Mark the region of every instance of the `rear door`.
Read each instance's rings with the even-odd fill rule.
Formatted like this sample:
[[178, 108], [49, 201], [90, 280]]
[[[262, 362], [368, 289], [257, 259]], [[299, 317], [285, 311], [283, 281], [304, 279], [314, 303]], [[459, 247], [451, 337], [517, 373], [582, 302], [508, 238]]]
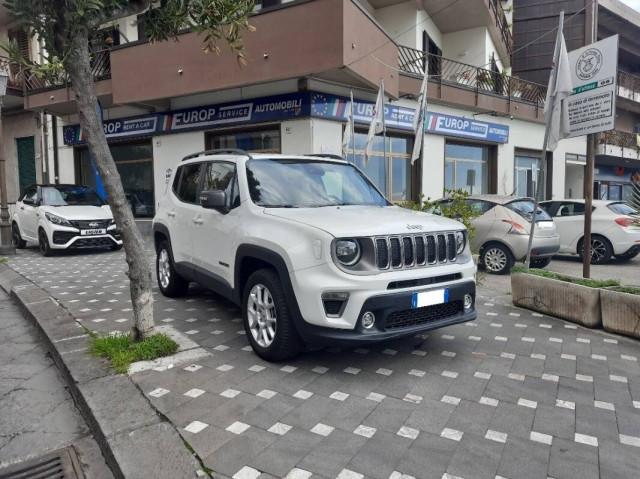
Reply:
[[472, 249], [477, 252], [486, 241], [495, 225], [496, 217], [494, 208], [495, 204], [483, 200], [471, 199], [467, 199], [466, 202], [478, 216], [471, 221], [472, 225], [476, 231], [473, 240]]
[[584, 203], [567, 201], [563, 201], [558, 204], [553, 216], [557, 231], [560, 236], [561, 252], [576, 253], [577, 241], [581, 237], [584, 230], [584, 217], [585, 207]]

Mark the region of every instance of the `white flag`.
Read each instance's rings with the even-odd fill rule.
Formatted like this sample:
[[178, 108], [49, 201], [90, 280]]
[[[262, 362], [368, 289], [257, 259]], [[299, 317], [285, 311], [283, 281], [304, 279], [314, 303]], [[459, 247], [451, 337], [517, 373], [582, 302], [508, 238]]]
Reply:
[[546, 125], [549, 130], [549, 134], [547, 146], [548, 151], [554, 151], [560, 139], [567, 138], [569, 133], [568, 120], [568, 109], [563, 107], [563, 103], [572, 93], [573, 89], [570, 65], [565, 41], [563, 33], [563, 21], [561, 18], [556, 40], [552, 71], [550, 76], [546, 99], [544, 112]]
[[347, 122], [345, 128], [343, 137], [342, 154], [343, 158], [347, 158], [349, 149], [351, 145], [352, 139], [352, 133], [354, 128], [354, 124], [353, 103], [354, 105], [353, 97], [353, 93], [351, 90], [350, 95], [350, 102], [347, 109]]
[[365, 161], [366, 163], [371, 152], [371, 147], [375, 136], [383, 132], [384, 128], [384, 84], [382, 81], [374, 108], [372, 118], [367, 137], [365, 149]]
[[428, 61], [427, 64], [418, 100], [418, 104], [414, 116], [413, 127], [415, 138], [413, 152], [411, 158], [412, 165], [418, 157], [419, 158], [423, 141], [424, 135], [425, 124], [427, 116], [427, 98], [428, 76]]

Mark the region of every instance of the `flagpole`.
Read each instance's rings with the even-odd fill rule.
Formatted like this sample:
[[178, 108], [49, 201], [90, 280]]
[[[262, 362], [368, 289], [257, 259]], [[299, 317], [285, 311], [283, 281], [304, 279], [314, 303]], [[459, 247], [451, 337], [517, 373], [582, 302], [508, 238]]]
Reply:
[[383, 159], [386, 170], [388, 167], [387, 176], [387, 183], [386, 187], [388, 200], [391, 192], [391, 184], [390, 177], [392, 173], [392, 168], [389, 167], [387, 163], [387, 155], [386, 132], [386, 125], [384, 99], [384, 81], [381, 79], [380, 90], [382, 93], [382, 119], [383, 141]]
[[[531, 257], [532, 247], [535, 230], [537, 212], [539, 205], [539, 197], [541, 190], [541, 183], [546, 185], [546, 160], [552, 115], [549, 115], [545, 125], [545, 131], [543, 143], [543, 147], [540, 159], [540, 169], [534, 197], [534, 205], [530, 230], [525, 264], [527, 268], [531, 268]], [[556, 64], [552, 70], [553, 80], [550, 84], [555, 86], [557, 81], [559, 62], [558, 63], [560, 45], [556, 42], [553, 59]], [[556, 97], [555, 91], [551, 98], [551, 104], [548, 111], [554, 112]], [[559, 28], [562, 32], [564, 21], [564, 11], [561, 11], [559, 18]]]
[[352, 161], [355, 165], [356, 164], [355, 141], [355, 130], [354, 125], [355, 121], [354, 120], [355, 116], [354, 111], [353, 93], [352, 89], [350, 93], [351, 105], [351, 119], [350, 123], [351, 132], [352, 154]]

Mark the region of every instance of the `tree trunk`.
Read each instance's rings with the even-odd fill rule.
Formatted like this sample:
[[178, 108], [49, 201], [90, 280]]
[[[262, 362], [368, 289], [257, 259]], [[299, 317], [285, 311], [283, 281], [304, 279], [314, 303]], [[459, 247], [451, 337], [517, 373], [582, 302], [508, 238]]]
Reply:
[[69, 75], [77, 104], [80, 124], [85, 134], [88, 146], [104, 184], [108, 197], [108, 202], [123, 240], [130, 283], [130, 292], [134, 317], [132, 335], [135, 340], [143, 339], [152, 332], [154, 325], [153, 315], [152, 272], [145, 250], [144, 241], [135, 221], [124, 191], [120, 176], [108, 146], [102, 125], [97, 97], [95, 91], [90, 62], [88, 31], [80, 26], [71, 42], [70, 52], [64, 62], [65, 68]]

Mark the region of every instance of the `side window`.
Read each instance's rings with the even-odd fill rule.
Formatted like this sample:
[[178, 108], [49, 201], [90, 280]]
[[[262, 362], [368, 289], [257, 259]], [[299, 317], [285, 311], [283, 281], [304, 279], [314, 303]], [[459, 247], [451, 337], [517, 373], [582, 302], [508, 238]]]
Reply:
[[181, 167], [180, 177], [178, 190], [176, 194], [181, 201], [189, 203], [196, 203], [202, 163], [197, 163], [193, 164], [187, 165]]
[[474, 212], [474, 213], [478, 215], [482, 215], [487, 212], [493, 208], [494, 204], [485, 201], [479, 200], [468, 199], [466, 201], [469, 206]]
[[240, 205], [239, 191], [235, 164], [226, 162], [210, 162], [207, 165], [202, 187], [202, 191], [218, 190], [227, 192], [228, 208], [234, 208]]
[[21, 199], [21, 201], [29, 203], [35, 203], [37, 199], [37, 188], [35, 187], [31, 187], [26, 190]]
[[578, 203], [562, 203], [559, 208], [555, 216], [559, 217], [576, 216], [584, 215], [585, 211], [585, 207], [584, 204]]
[[176, 171], [172, 187], [172, 190], [177, 196], [178, 192], [180, 179], [183, 169], [183, 167], [179, 167]]

